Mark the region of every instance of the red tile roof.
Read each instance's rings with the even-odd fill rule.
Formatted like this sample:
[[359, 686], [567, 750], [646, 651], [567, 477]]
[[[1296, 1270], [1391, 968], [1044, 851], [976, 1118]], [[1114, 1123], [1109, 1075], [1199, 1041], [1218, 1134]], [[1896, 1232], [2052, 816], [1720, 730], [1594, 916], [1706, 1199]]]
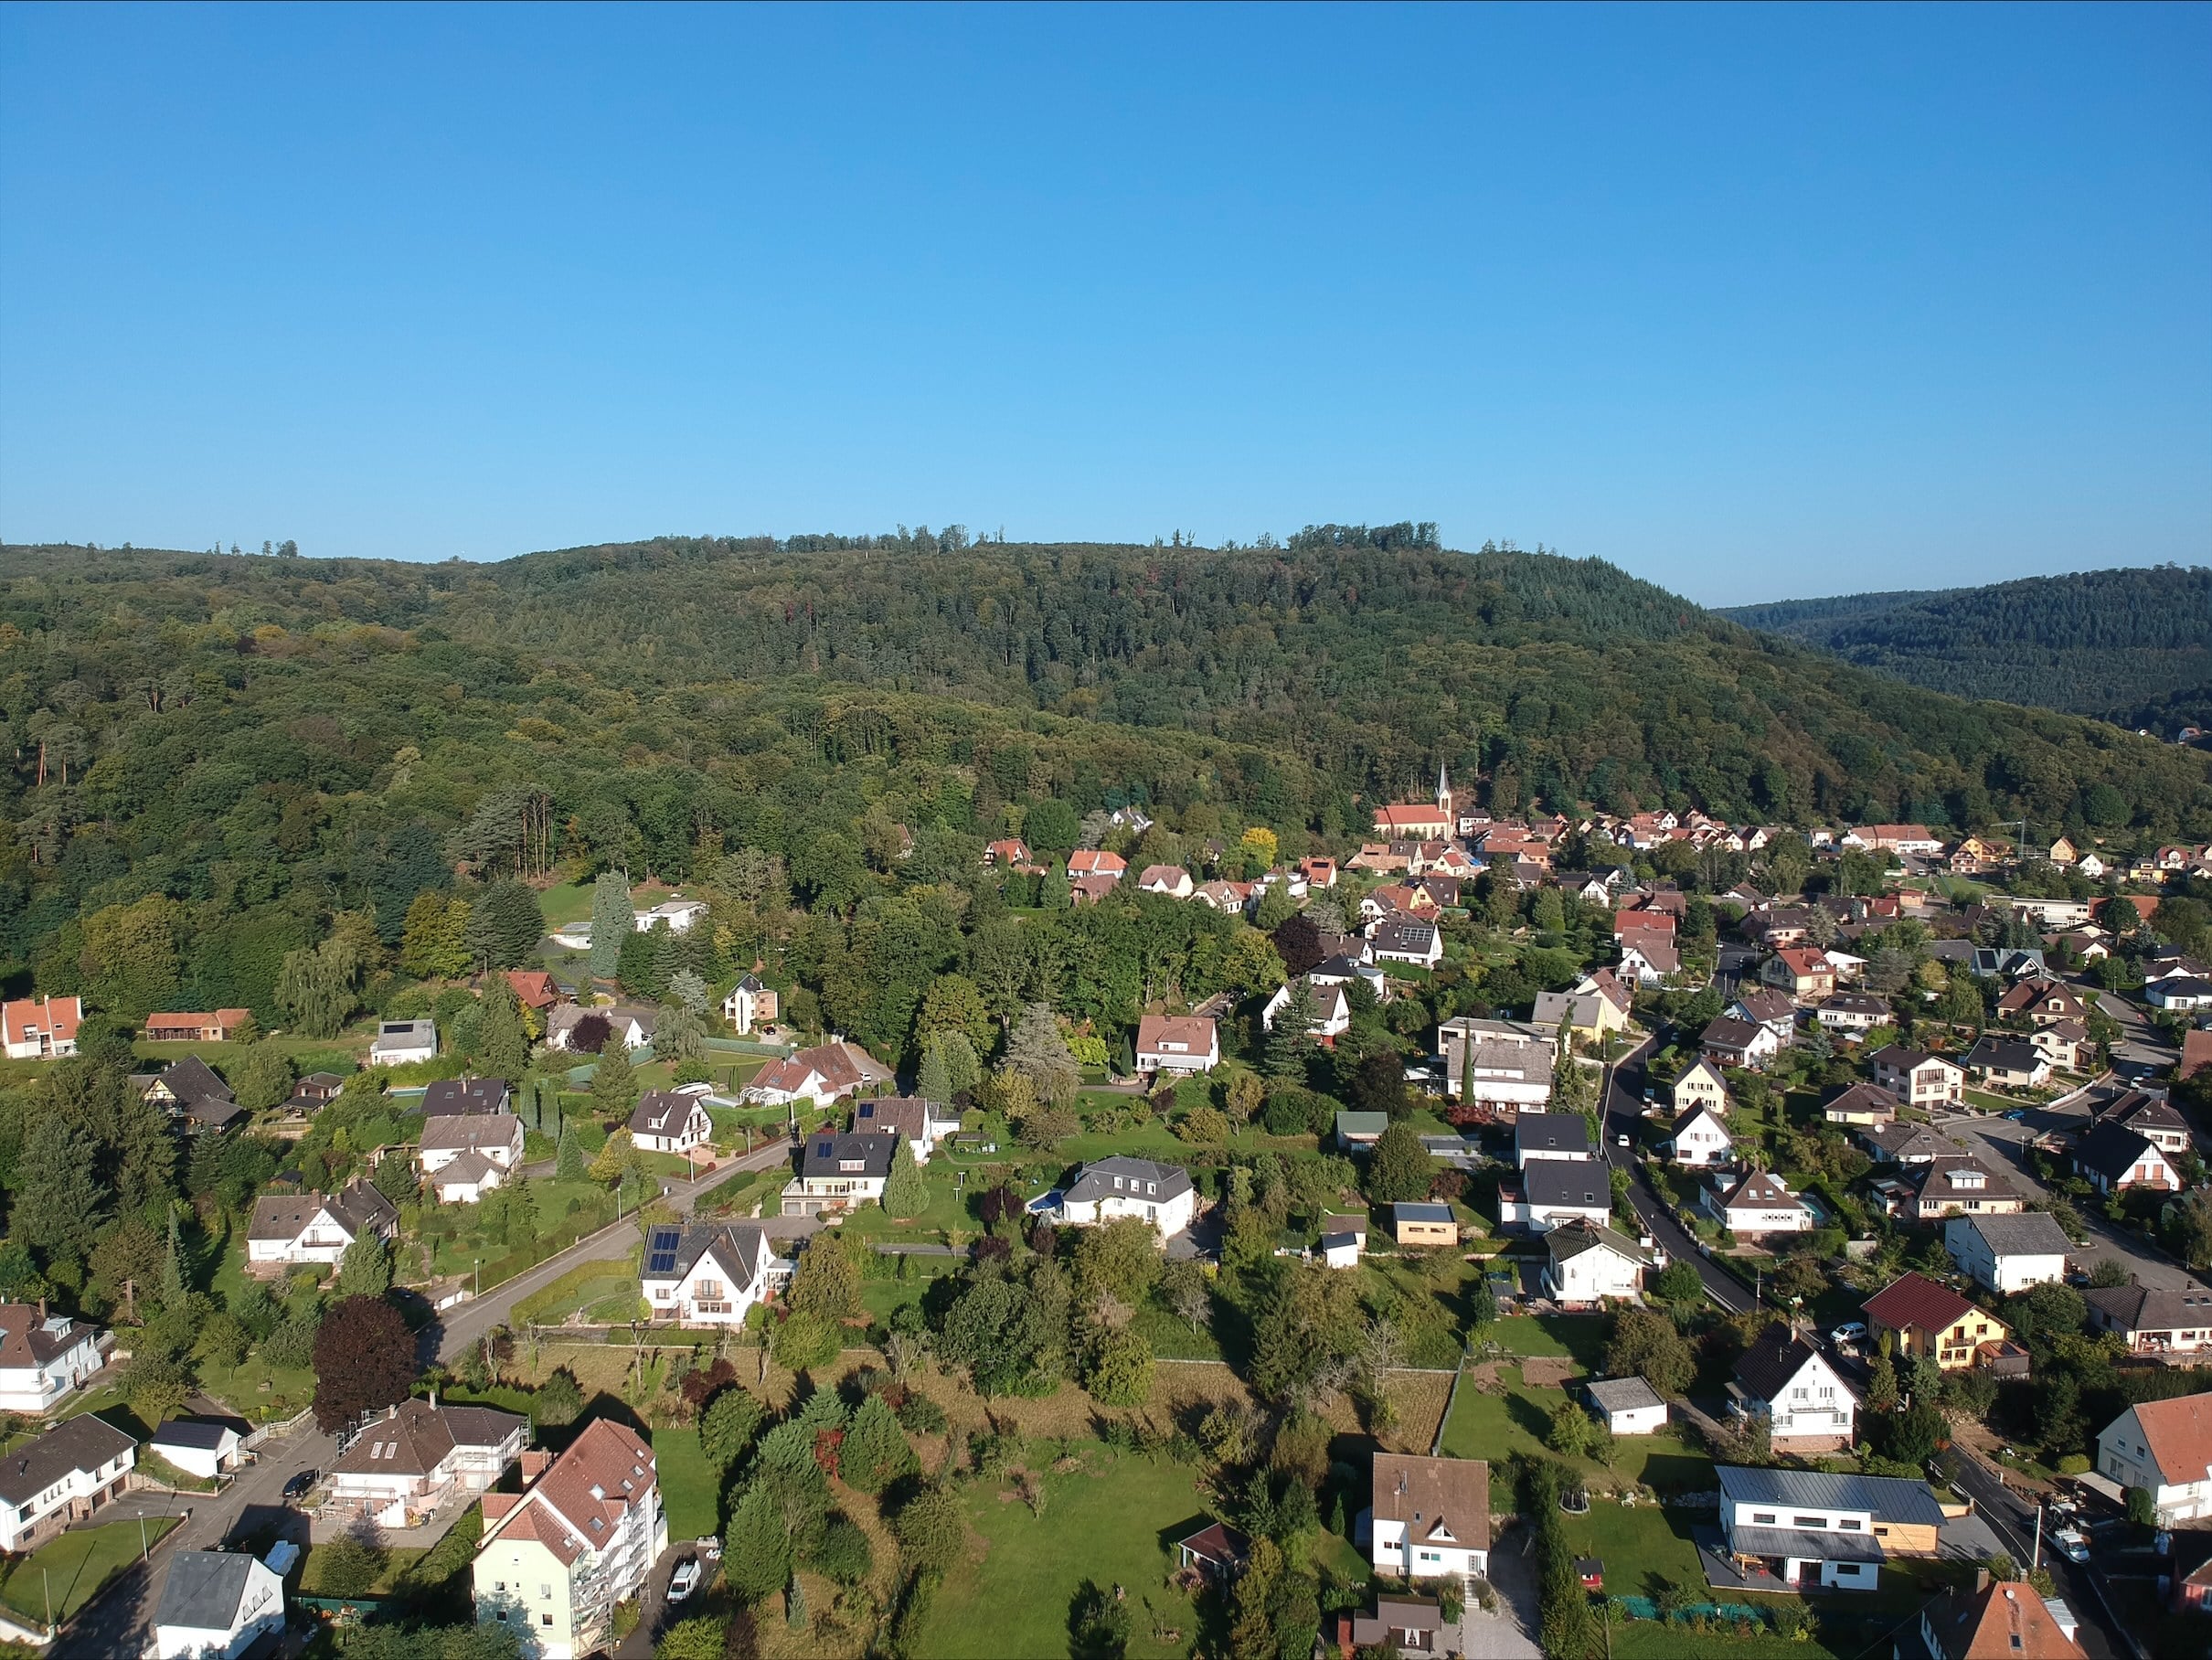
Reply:
[[1872, 1322], [1896, 1330], [1919, 1329], [1938, 1333], [1947, 1330], [1974, 1309], [1964, 1296], [1917, 1272], [1908, 1272], [1864, 1304], [1864, 1311]]

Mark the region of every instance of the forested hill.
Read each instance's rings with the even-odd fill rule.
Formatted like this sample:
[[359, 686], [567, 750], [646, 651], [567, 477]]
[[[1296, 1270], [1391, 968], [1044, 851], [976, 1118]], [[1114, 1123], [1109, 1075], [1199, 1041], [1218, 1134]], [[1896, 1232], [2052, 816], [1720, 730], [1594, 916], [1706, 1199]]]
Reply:
[[1923, 592], [1877, 593], [1733, 608], [1721, 613], [1754, 629], [1786, 634], [1901, 680], [1961, 696], [2039, 705], [2125, 721], [2178, 692], [2212, 686], [2212, 569], [2168, 566], [2021, 580], [1986, 587]]
[[1279, 549], [953, 545], [920, 537], [784, 543], [680, 538], [533, 555], [489, 566], [43, 548], [0, 552], [0, 709], [15, 763], [0, 779], [0, 808], [15, 828], [14, 950], [80, 908], [180, 886], [244, 907], [270, 901], [311, 872], [310, 891], [359, 904], [516, 819], [550, 825], [551, 852], [684, 874], [702, 830], [792, 854], [869, 822], [984, 825], [1004, 803], [1054, 794], [1081, 809], [1128, 798], [1193, 804], [1341, 846], [1366, 825], [1366, 802], [1432, 780], [1439, 761], [1494, 803], [1696, 804], [1739, 819], [1917, 819], [1971, 825], [2024, 814], [2168, 838], [2212, 836], [2211, 758], [2050, 712], [1945, 699], [1737, 625], [1602, 564], [1519, 553], [1459, 554], [1388, 535], [1313, 533]]

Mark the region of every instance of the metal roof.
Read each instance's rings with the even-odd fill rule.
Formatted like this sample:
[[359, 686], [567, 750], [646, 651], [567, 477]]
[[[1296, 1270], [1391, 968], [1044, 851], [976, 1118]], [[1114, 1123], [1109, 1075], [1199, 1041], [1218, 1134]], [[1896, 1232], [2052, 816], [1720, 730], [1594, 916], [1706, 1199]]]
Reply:
[[1944, 1515], [1925, 1481], [1784, 1469], [1723, 1465], [1717, 1472], [1724, 1496], [1730, 1502], [1865, 1512], [1893, 1523], [1940, 1525]]

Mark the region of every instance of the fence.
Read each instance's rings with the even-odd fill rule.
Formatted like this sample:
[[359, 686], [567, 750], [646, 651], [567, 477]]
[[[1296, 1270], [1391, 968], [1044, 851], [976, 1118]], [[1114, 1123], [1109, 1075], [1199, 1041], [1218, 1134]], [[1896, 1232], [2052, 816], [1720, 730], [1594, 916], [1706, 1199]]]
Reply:
[[270, 1441], [288, 1436], [313, 1418], [313, 1407], [303, 1410], [292, 1418], [279, 1422], [265, 1424], [250, 1431], [241, 1442], [241, 1448], [249, 1451], [257, 1449]]

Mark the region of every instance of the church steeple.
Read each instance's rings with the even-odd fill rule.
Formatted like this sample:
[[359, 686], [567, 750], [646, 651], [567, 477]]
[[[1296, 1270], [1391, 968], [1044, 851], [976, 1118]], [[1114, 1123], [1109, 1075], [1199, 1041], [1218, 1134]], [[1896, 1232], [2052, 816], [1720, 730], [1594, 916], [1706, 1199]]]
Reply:
[[1457, 816], [1454, 807], [1454, 795], [1449, 782], [1446, 765], [1440, 760], [1439, 780], [1437, 789], [1437, 806], [1448, 822], [1447, 835], [1457, 831]]

